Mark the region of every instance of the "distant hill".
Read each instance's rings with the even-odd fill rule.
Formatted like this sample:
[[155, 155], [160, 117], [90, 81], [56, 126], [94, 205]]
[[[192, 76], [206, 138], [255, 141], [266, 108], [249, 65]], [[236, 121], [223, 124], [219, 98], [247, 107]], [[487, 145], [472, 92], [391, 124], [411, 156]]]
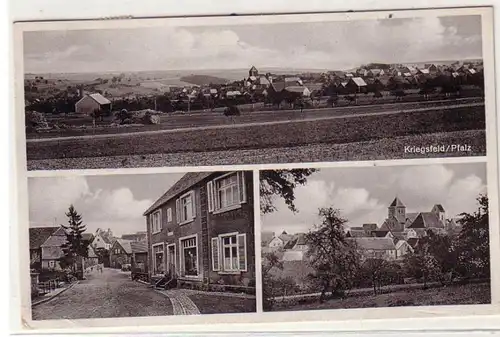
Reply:
[[207, 75], [191, 75], [187, 76], [182, 76], [180, 79], [181, 81], [201, 86], [203, 85], [216, 84], [225, 84], [229, 82], [228, 80], [223, 78]]

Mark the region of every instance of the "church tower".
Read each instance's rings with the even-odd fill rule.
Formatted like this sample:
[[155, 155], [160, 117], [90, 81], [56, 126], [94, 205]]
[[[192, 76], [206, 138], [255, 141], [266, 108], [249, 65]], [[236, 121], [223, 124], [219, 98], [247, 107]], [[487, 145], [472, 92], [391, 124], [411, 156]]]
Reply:
[[388, 218], [395, 217], [398, 221], [400, 223], [405, 223], [406, 221], [406, 207], [401, 201], [397, 196], [388, 208]]

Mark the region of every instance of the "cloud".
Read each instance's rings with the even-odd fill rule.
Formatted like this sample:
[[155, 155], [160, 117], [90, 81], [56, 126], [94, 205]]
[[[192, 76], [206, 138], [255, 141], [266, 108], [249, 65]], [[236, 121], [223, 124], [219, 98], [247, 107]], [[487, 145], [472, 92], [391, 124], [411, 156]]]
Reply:
[[25, 67], [27, 72], [68, 72], [83, 69], [90, 71], [121, 71], [187, 69], [217, 69], [246, 68], [253, 64], [259, 67], [279, 67], [343, 69], [370, 62], [413, 62], [481, 57], [481, 32], [476, 28], [461, 34], [459, 28], [467, 26], [457, 17], [446, 25], [439, 17], [427, 17], [422, 18], [383, 20], [367, 20], [332, 22], [268, 24], [264, 25], [237, 25], [221, 27], [157, 27], [111, 30], [97, 30], [30, 32], [25, 34]]
[[111, 189], [90, 189], [86, 177], [64, 177], [62, 178], [31, 178], [29, 182], [29, 194], [30, 224], [34, 226], [52, 226], [57, 218], [56, 224], [66, 223], [65, 213], [71, 203], [82, 216], [88, 232], [92, 232], [99, 228], [111, 228], [116, 235], [146, 229], [142, 214], [153, 202], [148, 199], [138, 200], [130, 189], [126, 187]]
[[454, 217], [463, 212], [473, 212], [477, 207], [476, 199], [480, 193], [486, 193], [486, 183], [483, 176], [484, 168], [481, 164], [467, 165], [429, 165], [343, 169], [323, 169], [309, 178], [307, 185], [297, 187], [295, 203], [300, 212], [296, 214], [291, 213], [281, 199], [276, 200], [277, 211], [263, 216], [262, 221], [264, 230], [299, 232], [309, 230], [313, 224], [318, 223], [318, 207], [332, 207], [340, 209], [342, 217], [348, 219], [348, 226], [360, 226], [364, 223], [376, 223], [380, 226], [387, 216], [387, 208], [395, 196], [399, 197], [406, 206], [408, 212], [429, 212], [436, 203], [442, 204], [446, 211], [448, 217]]
[[82, 198], [92, 197], [91, 196], [88, 184], [84, 177], [76, 177], [48, 178], [30, 178], [28, 183], [29, 189], [29, 202], [30, 214], [43, 214], [47, 215], [40, 221], [49, 221], [49, 225], [53, 223], [55, 217], [61, 218], [67, 210], [70, 204], [74, 204]]
[[476, 199], [480, 194], [484, 194], [486, 191], [486, 185], [480, 178], [475, 175], [470, 175], [465, 178], [456, 181], [449, 187], [447, 201], [449, 205], [447, 209], [447, 216], [454, 217], [463, 212], [473, 212], [477, 207]]

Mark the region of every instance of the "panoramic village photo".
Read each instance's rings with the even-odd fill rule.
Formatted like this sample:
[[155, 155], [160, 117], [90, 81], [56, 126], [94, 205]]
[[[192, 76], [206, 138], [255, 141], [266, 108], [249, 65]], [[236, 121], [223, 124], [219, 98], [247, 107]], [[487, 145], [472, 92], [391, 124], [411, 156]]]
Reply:
[[32, 320], [40, 320], [212, 314], [256, 312], [253, 171], [230, 171], [225, 172], [77, 176], [29, 178], [29, 264], [31, 279]]
[[263, 311], [278, 311], [444, 305], [479, 304], [491, 304], [488, 198], [486, 184], [486, 163], [466, 163], [411, 166], [277, 170], [260, 171], [262, 276]]
[[183, 25], [181, 20], [172, 20], [170, 25], [138, 26], [132, 28], [41, 30], [23, 31], [23, 90], [25, 123], [28, 170], [288, 163], [465, 156], [484, 156], [486, 152], [485, 117], [485, 93], [481, 15], [446, 15], [446, 11], [437, 12], [415, 13], [415, 17], [398, 17], [397, 13], [380, 19], [356, 19], [345, 21], [332, 21], [336, 17], [308, 15], [308, 20], [284, 21], [277, 15], [256, 23], [243, 17], [221, 18], [218, 25]]

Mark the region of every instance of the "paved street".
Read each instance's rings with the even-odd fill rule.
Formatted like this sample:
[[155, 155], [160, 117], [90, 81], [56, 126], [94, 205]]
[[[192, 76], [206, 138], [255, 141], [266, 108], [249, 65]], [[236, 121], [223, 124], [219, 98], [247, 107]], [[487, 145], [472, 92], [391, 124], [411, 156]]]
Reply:
[[72, 319], [95, 318], [151, 316], [173, 315], [173, 309], [169, 298], [142, 284], [132, 281], [129, 276], [116, 270], [105, 268], [102, 274], [95, 271], [87, 276], [87, 280], [81, 281], [73, 287], [55, 298], [33, 308], [33, 320], [57, 319]]

